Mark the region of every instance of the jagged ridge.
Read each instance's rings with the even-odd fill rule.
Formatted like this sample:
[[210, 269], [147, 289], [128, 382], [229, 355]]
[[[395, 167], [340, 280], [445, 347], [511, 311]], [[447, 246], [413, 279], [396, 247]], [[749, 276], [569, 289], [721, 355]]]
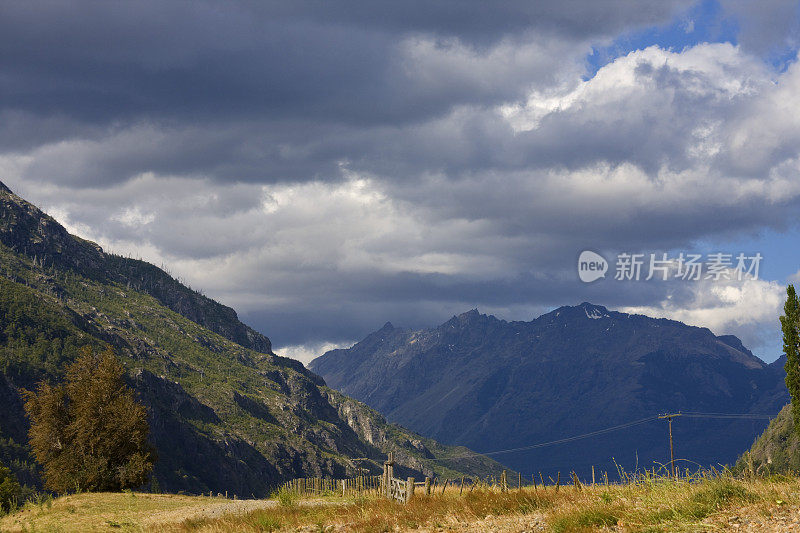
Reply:
[[[396, 328], [388, 324], [351, 348], [329, 352], [309, 364], [331, 386], [383, 412], [391, 420], [445, 443], [458, 443], [483, 452], [519, 447], [579, 435], [669, 411], [742, 412], [776, 413], [787, 400], [781, 365], [766, 365], [732, 336], [715, 336], [711, 331], [673, 321], [610, 311], [604, 307], [586, 303], [558, 308], [529, 322], [508, 322], [471, 310], [435, 328], [418, 331]], [[665, 461], [664, 428], [655, 423], [561, 446], [499, 456], [508, 465], [527, 472], [581, 469], [586, 473], [592, 464], [615, 472], [612, 457], [627, 468]], [[763, 426], [756, 423], [686, 419], [675, 425], [678, 456], [705, 464], [732, 463]]]
[[105, 253], [100, 246], [95, 243], [70, 235], [62, 225], [33, 205], [13, 193], [4, 184], [0, 183], [0, 242], [15, 252], [30, 258], [35, 265], [45, 268], [51, 267], [60, 270], [70, 270], [80, 275], [100, 282], [117, 283], [150, 295], [172, 310], [243, 346], [265, 353], [271, 353], [271, 344], [268, 338], [240, 322], [235, 311], [188, 288], [175, 280], [162, 270], [146, 262]]

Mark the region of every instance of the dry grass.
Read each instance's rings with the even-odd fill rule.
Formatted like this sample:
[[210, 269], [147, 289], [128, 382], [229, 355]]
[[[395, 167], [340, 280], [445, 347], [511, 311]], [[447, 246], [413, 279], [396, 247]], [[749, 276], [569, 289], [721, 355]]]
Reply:
[[643, 479], [627, 485], [585, 486], [580, 491], [571, 486], [562, 487], [557, 493], [554, 487], [514, 490], [504, 494], [494, 490], [483, 490], [459, 496], [457, 488], [447, 490], [444, 496], [418, 497], [408, 505], [377, 499], [367, 499], [327, 508], [308, 508], [288, 506], [243, 515], [184, 522], [163, 527], [162, 531], [211, 533], [234, 531], [264, 532], [301, 529], [370, 532], [422, 529], [468, 531], [487, 529], [502, 531], [541, 530], [559, 532], [610, 530], [651, 532], [670, 531], [726, 530], [730, 516], [768, 517], [780, 506], [800, 506], [800, 481], [787, 478], [745, 481], [726, 476], [685, 480], [677, 482], [664, 478]]
[[[35, 531], [83, 532], [88, 531], [147, 531], [153, 524], [170, 523], [180, 523], [188, 517], [218, 512], [221, 517], [231, 505], [245, 505], [244, 510], [253, 511], [257, 505], [246, 506], [248, 502], [236, 502], [223, 498], [135, 493], [102, 493], [69, 495], [37, 505], [28, 503], [18, 512], [0, 519], [0, 532]], [[256, 502], [262, 507], [270, 502]]]
[[412, 530], [424, 527], [441, 527], [447, 524], [469, 523], [487, 516], [522, 514], [534, 513], [551, 506], [557, 494], [537, 494], [531, 491], [513, 491], [505, 494], [492, 491], [478, 491], [459, 496], [457, 490], [451, 491], [442, 496], [418, 497], [407, 504], [403, 504], [376, 497], [360, 499], [345, 504], [327, 507], [281, 506], [274, 509], [218, 519], [199, 519], [162, 527], [161, 531], [177, 532], [266, 531], [289, 530], [305, 527], [321, 531], [330, 526], [341, 530], [370, 532], [400, 529]]
[[506, 531], [536, 530], [560, 532], [609, 530], [650, 532], [667, 531], [727, 531], [735, 521], [736, 525], [759, 524], [751, 531], [764, 530], [775, 520], [792, 520], [800, 506], [800, 480], [793, 478], [738, 480], [730, 476], [673, 481], [664, 478], [644, 479], [628, 485], [586, 486], [580, 491], [571, 486], [523, 489], [502, 493], [496, 490], [478, 490], [460, 495], [457, 487], [448, 489], [444, 495], [422, 496], [405, 505], [378, 498], [328, 500], [325, 505], [288, 498], [261, 503], [268, 507], [255, 510], [220, 508], [228, 514], [206, 512], [213, 505], [236, 503], [228, 500], [179, 496], [109, 494], [73, 496], [57, 499], [50, 509], [31, 508], [0, 521], [0, 530], [37, 531], [92, 531], [112, 530], [175, 532], [197, 532], [336, 531], [376, 532], [401, 530]]

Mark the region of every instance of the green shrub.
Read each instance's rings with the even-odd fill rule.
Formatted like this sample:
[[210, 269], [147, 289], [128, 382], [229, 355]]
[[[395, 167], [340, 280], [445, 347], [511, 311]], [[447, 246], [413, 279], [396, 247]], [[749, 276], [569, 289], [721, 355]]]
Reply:
[[249, 518], [250, 525], [254, 527], [257, 531], [270, 532], [278, 530], [281, 526], [281, 522], [278, 518], [265, 513], [255, 513]]
[[273, 498], [277, 500], [280, 506], [290, 508], [295, 506], [299, 498], [298, 494], [292, 491], [283, 488], [272, 494]]
[[692, 497], [692, 502], [710, 510], [715, 510], [733, 501], [738, 501], [749, 502], [754, 500], [754, 495], [741, 484], [728, 479], [715, 479], [707, 482], [707, 486], [702, 489]]
[[17, 480], [13, 473], [6, 467], [0, 463], [0, 516], [14, 511], [22, 504], [24, 497], [24, 490]]
[[617, 525], [619, 519], [616, 513], [609, 509], [593, 508], [589, 508], [582, 511], [573, 513], [557, 518], [552, 525], [553, 531], [558, 532], [563, 532], [597, 528]]

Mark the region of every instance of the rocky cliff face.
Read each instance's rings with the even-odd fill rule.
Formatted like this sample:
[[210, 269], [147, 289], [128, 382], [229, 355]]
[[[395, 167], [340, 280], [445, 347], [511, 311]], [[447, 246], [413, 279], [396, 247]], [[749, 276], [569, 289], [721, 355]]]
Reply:
[[[385, 413], [388, 419], [448, 444], [458, 443], [483, 452], [522, 447], [589, 433], [661, 413], [679, 411], [743, 413], [776, 413], [787, 400], [780, 365], [765, 365], [732, 336], [715, 336], [707, 329], [688, 326], [679, 322], [613, 312], [601, 306], [586, 303], [560, 308], [529, 322], [508, 322], [471, 310], [433, 329], [417, 331], [396, 328], [388, 324], [348, 350], [330, 351], [311, 363], [310, 368], [324, 377], [329, 385]], [[616, 471], [612, 458], [627, 468], [665, 462], [665, 428], [656, 421], [593, 438], [498, 456], [505, 464], [526, 472], [600, 468]], [[678, 457], [706, 464], [731, 463], [763, 428], [760, 422], [685, 418], [674, 425]]]
[[43, 213], [37, 208], [14, 194], [4, 185], [0, 184], [0, 242], [15, 252], [30, 258], [35, 265], [75, 270], [89, 276], [99, 276], [103, 271], [104, 257], [100, 247], [87, 241], [74, 238], [59, 224], [51, 217]]
[[[458, 476], [458, 472], [469, 472], [474, 476], [483, 478], [490, 475], [495, 475], [498, 471], [494, 464], [464, 447], [455, 447], [445, 446], [435, 441], [413, 433], [396, 424], [388, 424], [383, 416], [363, 404], [332, 389], [326, 389], [326, 396], [331, 405], [336, 406], [340, 418], [346, 421], [349, 427], [363, 440], [379, 448], [385, 453], [391, 451], [400, 466], [396, 471], [400, 477], [417, 476], [416, 472], [432, 477], [438, 475]], [[432, 465], [436, 465], [443, 470], [435, 470]]]
[[398, 426], [390, 425], [365, 406], [326, 388], [324, 380], [298, 362], [272, 354], [268, 339], [239, 322], [234, 311], [185, 287], [152, 265], [106, 254], [97, 246], [69, 235], [56, 221], [0, 186], [0, 406], [0, 461], [10, 464], [25, 482], [36, 483], [38, 472], [25, 445], [27, 425], [20, 398], [22, 388], [30, 389], [41, 379], [58, 380], [81, 347], [112, 345], [126, 368], [131, 384], [150, 413], [151, 436], [160, 456], [154, 472], [161, 490], [199, 493], [211, 490], [244, 496], [263, 496], [286, 479], [315, 476], [343, 477], [356, 473], [354, 458], [367, 458], [358, 465], [379, 472], [387, 450], [397, 450], [401, 471], [419, 477], [426, 473], [495, 474], [503, 467], [487, 458], [460, 462], [447, 458], [458, 450], [430, 442]]

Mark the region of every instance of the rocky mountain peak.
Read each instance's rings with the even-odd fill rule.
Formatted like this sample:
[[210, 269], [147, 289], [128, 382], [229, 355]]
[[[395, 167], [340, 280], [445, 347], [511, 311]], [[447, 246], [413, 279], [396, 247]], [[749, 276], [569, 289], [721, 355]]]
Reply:
[[587, 302], [582, 302], [578, 307], [582, 309], [587, 318], [593, 319], [610, 318], [609, 310], [603, 306], [594, 304]]
[[467, 328], [478, 323], [480, 323], [492, 320], [497, 320], [493, 316], [482, 314], [479, 312], [477, 308], [475, 308], [458, 315], [454, 315], [450, 320], [443, 324], [444, 327]]
[[103, 272], [104, 253], [97, 244], [73, 237], [61, 224], [32, 204], [15, 194], [4, 184], [0, 185], [0, 242], [14, 251], [34, 259], [39, 266], [75, 270], [94, 279]]
[[[710, 330], [666, 319], [617, 312], [587, 301], [577, 305], [560, 307], [528, 322], [507, 322], [474, 310], [455, 316], [440, 326], [358, 344], [352, 348], [324, 354], [309, 365], [333, 386], [387, 414], [388, 418], [434, 438], [486, 451], [547, 441], [599, 429], [601, 419], [611, 425], [649, 416], [665, 410], [711, 412], [777, 412], [786, 396], [781, 374], [752, 355], [734, 336], [716, 337]], [[506, 457], [507, 465], [524, 471], [543, 468], [562, 470], [575, 467], [574, 456], [596, 465], [627, 453], [632, 465], [637, 457], [663, 461], [663, 435], [655, 430], [645, 436], [633, 433], [608, 436], [600, 447], [591, 442], [576, 444], [567, 450], [545, 450]], [[708, 464], [730, 461], [753, 440], [753, 428], [720, 424], [714, 431], [698, 426], [681, 436], [683, 453]]]
[[564, 320], [592, 318], [590, 319], [609, 318], [613, 312], [608, 310], [606, 307], [588, 302], [584, 302], [573, 306], [562, 306], [539, 317], [540, 320], [546, 318]]
[[716, 338], [739, 351], [743, 352], [752, 356], [752, 352], [744, 346], [741, 340], [737, 336], [733, 335], [721, 335]]

